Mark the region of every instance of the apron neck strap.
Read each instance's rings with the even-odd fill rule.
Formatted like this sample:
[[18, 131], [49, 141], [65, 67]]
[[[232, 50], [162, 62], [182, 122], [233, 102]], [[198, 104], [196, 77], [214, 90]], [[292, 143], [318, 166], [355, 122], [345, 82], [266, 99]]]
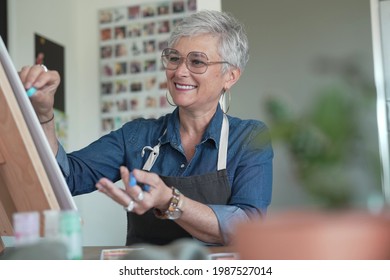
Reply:
[[227, 155], [228, 144], [229, 130], [229, 123], [226, 114], [224, 114], [223, 117], [222, 126], [221, 131], [219, 148], [218, 155], [218, 162], [217, 171], [221, 170], [226, 169]]
[[[218, 152], [218, 158], [217, 171], [221, 170], [226, 169], [227, 155], [228, 144], [229, 128], [229, 123], [226, 114], [224, 114], [223, 117], [221, 132], [220, 138], [220, 142]], [[152, 147], [148, 146], [145, 146], [142, 150], [142, 154], [141, 152], [142, 157], [144, 156], [145, 152], [145, 150], [149, 150], [150, 152], [149, 156], [142, 169], [146, 171], [150, 171], [156, 160], [159, 154], [159, 150], [161, 145], [160, 141], [156, 146]], [[166, 132], [166, 129], [163, 134], [163, 136]]]

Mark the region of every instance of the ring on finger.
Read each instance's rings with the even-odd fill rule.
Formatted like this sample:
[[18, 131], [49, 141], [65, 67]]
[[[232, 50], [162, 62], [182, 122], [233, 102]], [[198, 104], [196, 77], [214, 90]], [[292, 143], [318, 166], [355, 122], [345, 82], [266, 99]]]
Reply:
[[132, 200], [131, 199], [127, 207], [124, 207], [127, 212], [131, 212], [134, 208], [134, 201]]
[[138, 201], [142, 201], [144, 198], [144, 194], [142, 190], [138, 195], [137, 198]]
[[44, 72], [48, 72], [48, 69], [45, 65], [41, 64], [40, 63], [40, 67], [42, 67], [44, 71]]

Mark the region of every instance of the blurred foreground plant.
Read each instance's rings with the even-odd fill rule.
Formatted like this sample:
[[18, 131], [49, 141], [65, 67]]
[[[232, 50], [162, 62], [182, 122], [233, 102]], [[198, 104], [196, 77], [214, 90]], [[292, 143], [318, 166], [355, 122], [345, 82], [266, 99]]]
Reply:
[[[322, 90], [309, 110], [300, 116], [294, 116], [287, 110], [287, 106], [275, 98], [270, 98], [266, 103], [266, 109], [271, 121], [271, 128], [273, 141], [280, 141], [286, 145], [293, 159], [293, 168], [305, 190], [327, 208], [338, 208], [350, 206], [353, 202], [355, 191], [354, 181], [348, 174], [348, 168], [358, 157], [362, 157], [369, 164], [363, 172], [369, 172], [376, 182], [377, 186], [380, 186], [379, 164], [379, 155], [375, 152], [370, 151], [364, 145], [363, 136], [365, 132], [361, 122], [362, 112], [367, 112], [367, 108], [374, 108], [375, 91], [352, 63], [344, 63], [344, 67], [338, 67], [336, 72], [348, 86], [347, 89], [339, 87], [334, 87]], [[376, 127], [371, 126], [372, 132], [376, 134]], [[369, 112], [374, 117], [375, 111]]]

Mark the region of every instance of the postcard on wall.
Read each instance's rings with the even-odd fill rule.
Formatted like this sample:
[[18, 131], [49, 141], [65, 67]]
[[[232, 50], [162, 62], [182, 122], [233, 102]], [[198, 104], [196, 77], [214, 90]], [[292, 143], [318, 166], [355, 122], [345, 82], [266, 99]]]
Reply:
[[196, 12], [197, 7], [196, 0], [166, 0], [104, 9], [99, 11], [99, 42], [101, 109], [101, 132], [105, 133], [118, 128], [126, 122], [140, 117], [149, 118], [156, 118], [172, 111], [175, 108], [168, 104], [166, 97], [167, 89], [165, 73], [162, 68], [160, 60], [161, 51], [165, 48], [171, 31], [178, 22], [191, 13]]

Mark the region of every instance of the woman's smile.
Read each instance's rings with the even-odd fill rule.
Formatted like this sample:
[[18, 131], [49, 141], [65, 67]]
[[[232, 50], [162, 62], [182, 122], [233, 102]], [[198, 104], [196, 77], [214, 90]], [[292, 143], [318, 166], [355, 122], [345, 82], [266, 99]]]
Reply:
[[192, 90], [198, 87], [196, 86], [187, 84], [183, 84], [175, 83], [175, 88], [179, 90]]

